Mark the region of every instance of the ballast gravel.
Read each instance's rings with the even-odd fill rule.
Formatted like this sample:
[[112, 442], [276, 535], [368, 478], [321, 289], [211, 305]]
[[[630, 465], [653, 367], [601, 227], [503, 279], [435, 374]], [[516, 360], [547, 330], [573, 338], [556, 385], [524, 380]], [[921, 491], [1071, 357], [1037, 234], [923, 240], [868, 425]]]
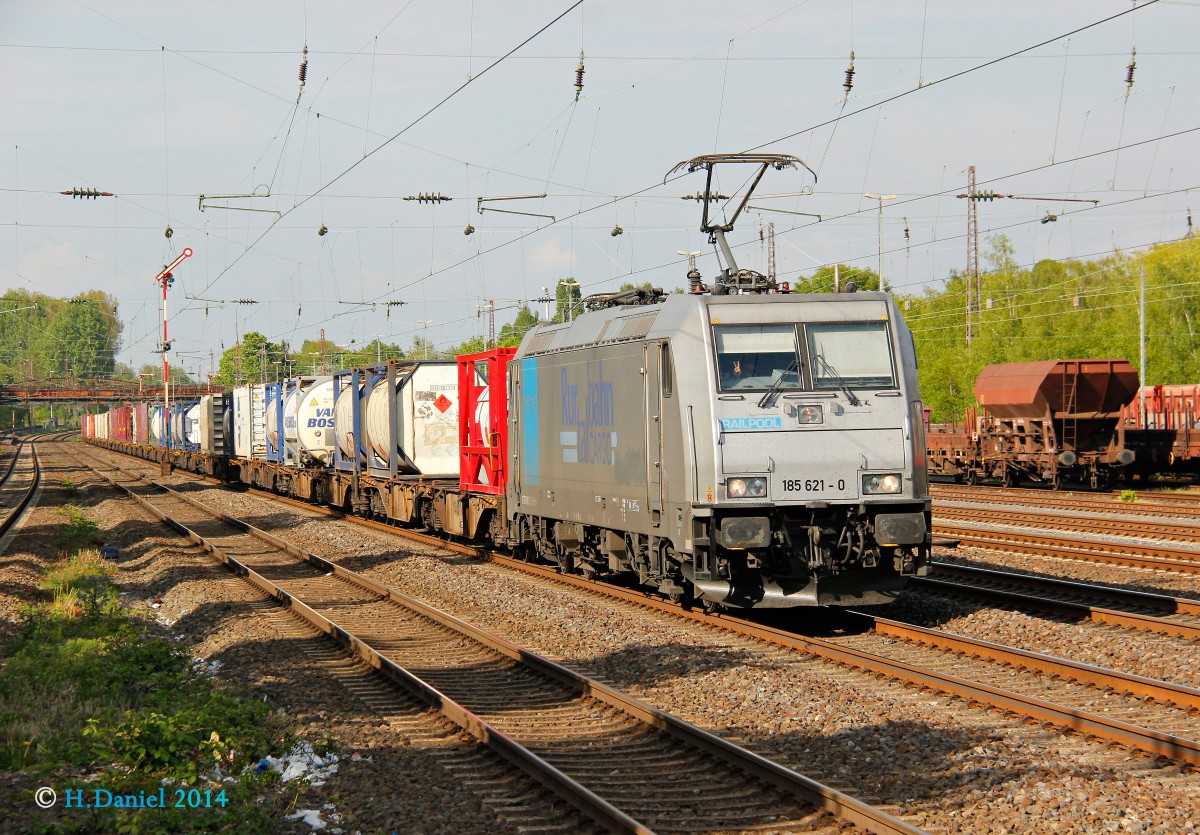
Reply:
[[[642, 699], [862, 799], [879, 804], [932, 832], [1007, 833], [1046, 832], [1128, 832], [1183, 833], [1200, 831], [1200, 779], [1192, 771], [955, 700], [604, 599], [447, 552], [435, 553], [396, 537], [270, 502], [266, 498], [210, 487], [194, 495], [226, 513], [246, 517], [299, 546], [358, 571], [569, 666], [593, 674]], [[1026, 635], [1025, 646], [1051, 652], [1041, 634], [1072, 656], [1073, 635], [1061, 625], [1007, 612], [956, 612], [950, 609], [942, 626], [969, 625], [974, 616], [993, 640], [1008, 640], [999, 630]], [[1111, 633], [1126, 646], [1113, 660], [1170, 653], [1171, 646], [1129, 633]], [[1191, 648], [1178, 645], [1173, 660], [1178, 668], [1196, 664]], [[810, 625], [820, 613], [795, 613]]]
[[[476, 833], [517, 832], [482, 805], [478, 795], [444, 765], [458, 750], [474, 746], [421, 709], [395, 716], [382, 716], [340, 682], [357, 671], [351, 664], [321, 658], [328, 646], [264, 596], [90, 474], [68, 460], [71, 450], [66, 444], [40, 444], [48, 481], [58, 484], [69, 476], [78, 491], [68, 498], [99, 523], [106, 543], [119, 547], [116, 580], [125, 606], [146, 613], [163, 636], [177, 642], [203, 663], [197, 667], [216, 677], [240, 696], [263, 701], [296, 722], [298, 739], [337, 753], [340, 767], [319, 786], [296, 785], [294, 809], [281, 808], [275, 831], [300, 834], [315, 831], [301, 817], [288, 821], [283, 812], [316, 810], [327, 828], [345, 832]], [[68, 499], [60, 490], [47, 490], [20, 534], [0, 558], [0, 615], [5, 633], [12, 630], [20, 607], [35, 595], [36, 583], [57, 555], [55, 532], [63, 519], [57, 511]], [[0, 772], [0, 833], [42, 831], [51, 818], [33, 805], [32, 792], [43, 783], [36, 774]], [[70, 826], [69, 812], [58, 809], [58, 826]], [[411, 732], [414, 727], [431, 729], [425, 736]]]

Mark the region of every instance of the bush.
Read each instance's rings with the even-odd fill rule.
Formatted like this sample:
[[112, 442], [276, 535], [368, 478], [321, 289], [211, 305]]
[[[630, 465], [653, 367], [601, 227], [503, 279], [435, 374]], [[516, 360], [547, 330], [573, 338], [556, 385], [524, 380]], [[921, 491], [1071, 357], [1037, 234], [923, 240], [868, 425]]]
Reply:
[[1137, 492], [1131, 489], [1125, 489], [1118, 494], [1119, 501], [1126, 503], [1132, 503], [1137, 501], [1138, 497]]

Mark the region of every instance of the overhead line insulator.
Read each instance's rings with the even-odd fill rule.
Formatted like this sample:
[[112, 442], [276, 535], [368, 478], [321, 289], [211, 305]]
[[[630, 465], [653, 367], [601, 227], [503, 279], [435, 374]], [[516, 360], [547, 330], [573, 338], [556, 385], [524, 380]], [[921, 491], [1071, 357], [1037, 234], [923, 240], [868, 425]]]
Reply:
[[111, 197], [115, 194], [105, 191], [100, 191], [94, 188], [80, 188], [76, 187], [66, 191], [61, 191], [60, 194], [66, 196], [72, 196], [73, 198], [94, 199], [100, 197]]
[[575, 74], [575, 101], [578, 101], [584, 85], [583, 77], [585, 73], [584, 56], [583, 50], [581, 49], [579, 61]]
[[843, 86], [845, 94], [847, 98], [853, 87], [853, 79], [855, 72], [855, 68], [854, 64], [855, 58], [855, 54], [853, 49], [850, 54], [850, 63], [845, 72], [845, 78]]

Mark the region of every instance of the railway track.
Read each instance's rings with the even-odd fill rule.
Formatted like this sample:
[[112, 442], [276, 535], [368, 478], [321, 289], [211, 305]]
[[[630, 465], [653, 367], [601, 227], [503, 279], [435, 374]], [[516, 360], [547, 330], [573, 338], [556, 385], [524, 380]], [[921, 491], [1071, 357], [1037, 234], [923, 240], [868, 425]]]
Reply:
[[[741, 618], [685, 610], [648, 594], [558, 573], [554, 568], [519, 561], [435, 536], [359, 518], [268, 493], [260, 493], [266, 498], [382, 531], [431, 546], [474, 557], [611, 598], [617, 598], [706, 625], [920, 687], [927, 688], [1159, 756], [1200, 766], [1200, 718], [1191, 714], [1200, 709], [1200, 691], [1059, 659], [873, 617], [875, 638], [826, 639], [800, 635]], [[1111, 691], [1129, 694], [1119, 706], [1104, 694]], [[1047, 677], [1066, 682], [1047, 689]], [[1014, 670], [1019, 671], [1020, 682], [1014, 682]], [[1097, 713], [1090, 708], [1097, 704], [1104, 706]]]
[[935, 504], [933, 535], [957, 540], [962, 544], [1005, 552], [1069, 558], [1136, 567], [1185, 572], [1200, 572], [1200, 550], [1166, 543], [1140, 542], [1127, 538], [1117, 542], [1077, 535], [1062, 534], [1047, 530], [1014, 528], [998, 529], [989, 522], [966, 522], [948, 523], [941, 520]]
[[21, 443], [10, 458], [0, 479], [0, 537], [7, 533], [20, 517], [31, 501], [40, 483], [42, 470], [35, 443], [31, 440]]
[[1094, 622], [1200, 641], [1200, 599], [1182, 598], [1031, 575], [941, 562], [935, 562], [931, 576], [914, 580], [915, 586], [985, 599], [1012, 606], [1056, 613], [1076, 618], [1086, 618]]
[[792, 831], [825, 827], [831, 815], [872, 832], [912, 833], [921, 831], [883, 811], [820, 784], [658, 710], [315, 555], [306, 552], [154, 481], [96, 470], [104, 478], [328, 636], [569, 802], [599, 826], [616, 831], [649, 832], [655, 826], [674, 831]]
[[986, 522], [990, 524], [1077, 532], [1110, 536], [1124, 536], [1189, 543], [1200, 543], [1200, 526], [1195, 522], [1176, 521], [1168, 518], [1123, 517], [1116, 513], [1100, 513], [1037, 511], [1014, 508], [1000, 508], [961, 504], [953, 505], [943, 502], [936, 505], [936, 519], [945, 522]]
[[1062, 510], [1099, 512], [1143, 516], [1164, 516], [1179, 519], [1200, 519], [1200, 501], [1193, 499], [1165, 499], [1163, 494], [1140, 494], [1136, 501], [1124, 502], [1112, 494], [1066, 494], [1038, 490], [1014, 488], [975, 488], [933, 484], [930, 488], [936, 517], [942, 501], [966, 502], [983, 505], [999, 505], [1012, 504], [1027, 508], [1042, 508]]

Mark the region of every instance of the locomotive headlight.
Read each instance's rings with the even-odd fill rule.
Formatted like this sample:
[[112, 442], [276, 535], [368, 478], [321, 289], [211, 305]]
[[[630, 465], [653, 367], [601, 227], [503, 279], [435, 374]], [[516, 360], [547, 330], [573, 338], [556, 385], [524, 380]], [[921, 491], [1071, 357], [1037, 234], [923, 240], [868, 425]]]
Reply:
[[736, 549], [763, 548], [770, 544], [771, 531], [770, 518], [755, 516], [753, 517], [728, 517], [720, 520], [714, 531], [714, 537], [717, 543], [723, 547]]
[[766, 480], [762, 478], [731, 478], [726, 481], [726, 493], [729, 498], [762, 497], [766, 495]]
[[900, 474], [893, 473], [889, 474], [867, 474], [862, 476], [862, 494], [867, 495], [892, 494], [900, 493], [902, 488], [902, 480]]
[[798, 421], [800, 425], [818, 425], [823, 424], [823, 407], [818, 404], [816, 405], [805, 405], [800, 407], [798, 413]]

